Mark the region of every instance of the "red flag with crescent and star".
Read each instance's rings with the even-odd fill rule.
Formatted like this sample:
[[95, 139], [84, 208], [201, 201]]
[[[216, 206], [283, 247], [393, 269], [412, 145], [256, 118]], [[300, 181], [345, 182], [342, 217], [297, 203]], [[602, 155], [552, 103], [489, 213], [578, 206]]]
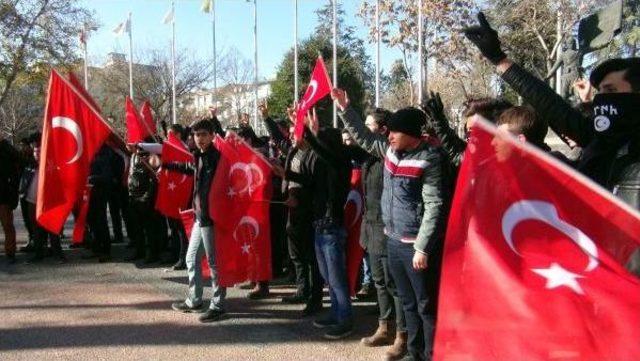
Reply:
[[39, 224], [50, 232], [57, 234], [61, 231], [65, 221], [84, 189], [94, 155], [112, 133], [110, 128], [82, 94], [57, 72], [52, 69], [50, 78], [44, 119], [39, 170], [39, 179], [36, 210], [36, 217]]
[[346, 255], [346, 266], [349, 289], [351, 296], [355, 296], [358, 285], [360, 267], [364, 254], [364, 250], [360, 244], [360, 240], [361, 226], [364, 209], [364, 202], [362, 184], [362, 173], [361, 169], [352, 169], [351, 180], [350, 179], [351, 188], [348, 194], [344, 212], [344, 224], [347, 232]]
[[145, 129], [151, 135], [157, 134], [157, 127], [152, 114], [150, 102], [147, 100], [145, 100], [141, 108], [141, 116], [144, 123]]
[[316, 103], [327, 95], [331, 93], [332, 86], [322, 57], [319, 56], [314, 67], [308, 87], [303, 97], [298, 104], [296, 111], [296, 123], [294, 129], [294, 137], [301, 140], [304, 132], [304, 119], [308, 112]]
[[624, 268], [630, 256], [640, 245], [640, 214], [588, 179], [537, 148], [521, 142], [483, 121], [477, 121], [473, 129], [459, 175], [446, 238], [440, 289], [434, 360], [547, 360], [614, 361], [640, 359], [640, 281]]
[[215, 240], [216, 266], [220, 285], [229, 286], [246, 281], [266, 281], [272, 278], [271, 258], [270, 217], [269, 213], [272, 190], [272, 173], [271, 166], [265, 158], [232, 132], [226, 139], [216, 138], [215, 144], [221, 155], [213, 182], [210, 194], [211, 215], [215, 225]]
[[[189, 205], [193, 188], [193, 176], [167, 169], [161, 169], [158, 181], [158, 191], [156, 197], [155, 208], [162, 214], [168, 217], [176, 219], [181, 219], [180, 210], [186, 209]], [[183, 143], [170, 132], [168, 140], [163, 142], [161, 159], [163, 163], [194, 163], [194, 157]]]
[[127, 132], [127, 143], [136, 143], [143, 142], [145, 138], [152, 135], [152, 134], [148, 127], [141, 118], [141, 116], [131, 98], [127, 96], [125, 102], [125, 117]]

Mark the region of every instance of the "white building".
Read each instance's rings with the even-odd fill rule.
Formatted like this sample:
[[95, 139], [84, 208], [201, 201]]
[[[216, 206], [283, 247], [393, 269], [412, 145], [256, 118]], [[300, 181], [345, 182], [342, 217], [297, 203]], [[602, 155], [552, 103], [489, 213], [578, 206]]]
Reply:
[[[213, 89], [204, 89], [193, 92], [186, 95], [181, 99], [181, 103], [185, 108], [198, 114], [206, 114], [211, 106], [218, 108], [218, 113], [221, 120], [229, 126], [236, 125], [243, 114], [247, 114], [251, 122], [259, 133], [262, 133], [262, 122], [255, 122], [254, 115], [254, 86], [252, 82], [251, 84], [228, 84], [219, 88], [216, 93]], [[271, 81], [258, 82], [258, 105], [269, 97], [271, 90]]]

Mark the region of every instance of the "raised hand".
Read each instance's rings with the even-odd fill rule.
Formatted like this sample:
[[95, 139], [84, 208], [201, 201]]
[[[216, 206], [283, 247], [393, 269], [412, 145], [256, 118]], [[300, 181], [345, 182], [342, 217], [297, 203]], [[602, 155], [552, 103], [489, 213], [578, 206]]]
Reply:
[[334, 88], [331, 92], [331, 96], [334, 101], [336, 101], [337, 105], [340, 109], [342, 111], [343, 111], [347, 108], [349, 104], [349, 100], [348, 95], [344, 90], [338, 88]]
[[479, 25], [472, 26], [464, 29], [464, 33], [467, 38], [476, 45], [484, 56], [495, 65], [496, 65], [506, 58], [506, 54], [502, 50], [500, 41], [497, 33], [489, 24], [483, 12], [479, 12], [478, 17]]
[[430, 121], [434, 121], [441, 120], [444, 116], [444, 106], [439, 93], [430, 92], [430, 97], [426, 103], [422, 107], [423, 110], [427, 115]]

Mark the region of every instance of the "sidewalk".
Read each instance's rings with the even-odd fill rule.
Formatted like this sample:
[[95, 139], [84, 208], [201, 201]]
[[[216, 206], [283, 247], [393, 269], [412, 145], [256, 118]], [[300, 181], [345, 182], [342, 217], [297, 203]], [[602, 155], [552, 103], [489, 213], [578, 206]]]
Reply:
[[[19, 254], [17, 265], [7, 266], [3, 253], [0, 258], [0, 360], [172, 360], [380, 360], [384, 358], [384, 348], [371, 349], [360, 345], [359, 340], [373, 331], [377, 324], [375, 303], [355, 303], [356, 330], [347, 340], [329, 341], [322, 339], [322, 331], [312, 327], [313, 318], [301, 318], [300, 311], [303, 305], [285, 305], [280, 302], [280, 296], [293, 292], [292, 288], [276, 287], [272, 290], [274, 297], [258, 301], [246, 300], [246, 291], [235, 288], [229, 289], [227, 307], [228, 316], [220, 322], [208, 324], [198, 323], [197, 314], [182, 314], [171, 310], [170, 305], [172, 301], [184, 298], [187, 286], [186, 271], [172, 271], [162, 268], [137, 268], [134, 264], [120, 262], [124, 253], [124, 245], [114, 245], [116, 261], [104, 264], [80, 259], [80, 250], [69, 250], [65, 242], [64, 247], [69, 263], [60, 265], [49, 259], [40, 264], [25, 264], [26, 254]], [[16, 219], [19, 246], [26, 243], [26, 236], [20, 220]], [[206, 288], [205, 297], [209, 296], [210, 288]], [[0, 236], [0, 250], [4, 239]], [[329, 302], [325, 297], [325, 308]]]

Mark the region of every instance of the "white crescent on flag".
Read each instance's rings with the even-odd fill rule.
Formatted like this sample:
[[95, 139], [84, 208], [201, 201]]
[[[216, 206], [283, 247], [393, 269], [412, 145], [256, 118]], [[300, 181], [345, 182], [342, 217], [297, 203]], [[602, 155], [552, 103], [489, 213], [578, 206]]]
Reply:
[[516, 254], [520, 255], [514, 245], [514, 241], [512, 237], [512, 233], [515, 227], [521, 222], [527, 220], [534, 220], [542, 222], [556, 229], [564, 234], [572, 240], [582, 251], [588, 255], [589, 261], [585, 271], [591, 271], [598, 266], [598, 254], [595, 242], [575, 226], [560, 219], [556, 208], [552, 203], [535, 200], [523, 200], [511, 204], [502, 217], [502, 233], [508, 245]]
[[234, 228], [233, 236], [236, 241], [238, 240], [237, 237], [237, 231], [239, 227], [245, 224], [247, 224], [251, 226], [254, 230], [254, 236], [252, 240], [252, 241], [259, 237], [260, 228], [259, 225], [255, 218], [248, 216], [243, 216], [240, 220], [235, 229]]
[[70, 164], [75, 162], [82, 156], [83, 150], [83, 139], [81, 131], [77, 123], [72, 119], [66, 117], [59, 116], [52, 118], [52, 129], [58, 128], [62, 128], [68, 131], [74, 138], [76, 142], [76, 154], [65, 164]]

